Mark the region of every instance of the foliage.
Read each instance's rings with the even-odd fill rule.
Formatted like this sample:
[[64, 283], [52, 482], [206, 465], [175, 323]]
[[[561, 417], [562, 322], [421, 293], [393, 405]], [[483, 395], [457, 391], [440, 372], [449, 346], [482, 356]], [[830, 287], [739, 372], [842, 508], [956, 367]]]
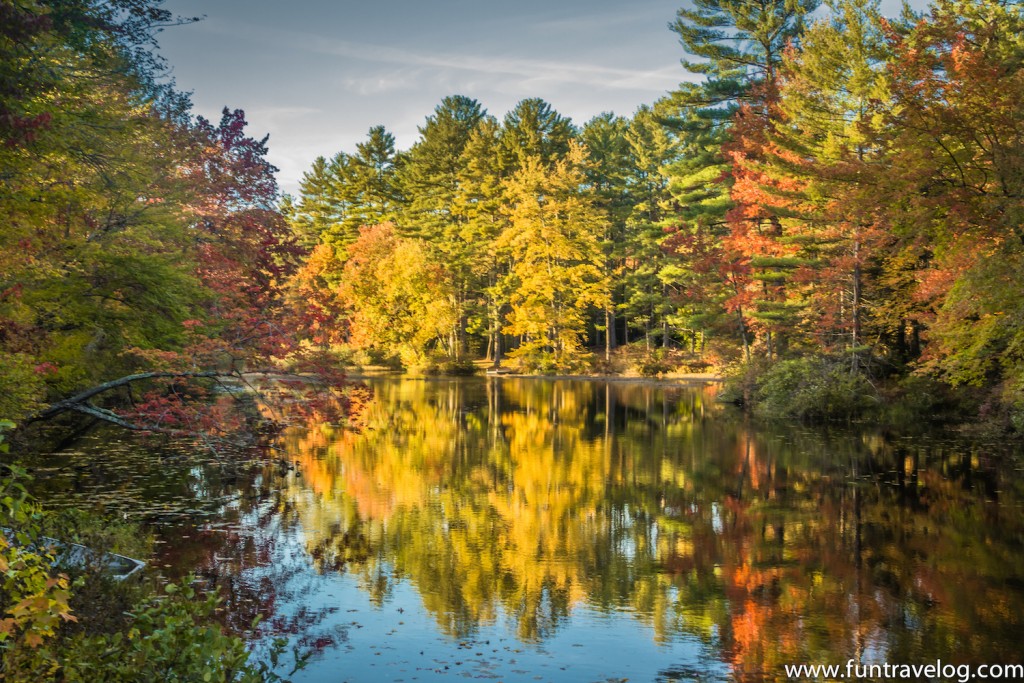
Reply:
[[780, 361], [773, 365], [757, 378], [755, 411], [767, 417], [786, 417], [806, 419], [828, 419], [857, 417], [877, 403], [876, 392], [866, 377], [853, 369], [849, 359], [814, 356]]
[[[84, 683], [97, 680], [132, 682], [154, 675], [168, 681], [207, 681], [223, 683], [238, 681], [248, 683], [283, 680], [272, 671], [273, 663], [252, 663], [243, 639], [223, 633], [219, 627], [212, 623], [219, 601], [215, 595], [200, 597], [189, 578], [181, 584], [169, 584], [165, 587], [168, 597], [154, 597], [131, 613], [131, 626], [126, 632], [76, 637], [63, 646], [62, 680]], [[284, 645], [278, 644], [276, 652]]]
[[539, 158], [527, 157], [522, 168], [509, 182], [509, 225], [497, 240], [497, 246], [509, 255], [510, 271], [499, 286], [510, 293], [510, 310], [504, 332], [523, 337], [523, 343], [512, 353], [529, 366], [537, 356], [540, 365], [553, 370], [567, 368], [578, 362], [583, 351], [580, 342], [587, 306], [603, 307], [607, 300], [607, 283], [600, 266], [602, 260], [598, 237], [603, 230], [604, 219], [593, 204], [593, 199], [580, 189], [585, 152], [581, 146], [573, 144], [569, 155], [548, 170]]
[[[0, 654], [3, 658], [0, 672], [6, 672], [12, 661], [16, 661], [21, 651], [35, 652], [54, 636], [62, 623], [77, 620], [70, 612], [68, 575], [52, 572], [54, 556], [50, 548], [38, 547], [38, 527], [41, 511], [30, 499], [22, 482], [26, 474], [18, 467], [5, 465], [0, 477], [0, 591], [0, 609], [4, 615], [0, 622]], [[56, 667], [56, 659], [44, 648], [39, 656], [43, 669], [51, 671]], [[14, 426], [9, 422], [0, 422], [0, 452], [6, 452], [2, 431]]]
[[[615, 348], [643, 338], [645, 350], [681, 348], [767, 364], [796, 355], [849, 354], [857, 374], [862, 356], [962, 387], [984, 387], [998, 411], [1016, 414], [1024, 373], [1021, 349], [1021, 204], [1022, 18], [1019, 2], [938, 0], [928, 14], [886, 21], [871, 0], [774, 0], [756, 3], [697, 0], [679, 10], [671, 26], [688, 55], [682, 65], [697, 78], [628, 117], [605, 112], [579, 127], [540, 98], [525, 98], [499, 119], [466, 95], [446, 96], [425, 120], [414, 145], [401, 151], [387, 128], [375, 125], [353, 149], [316, 159], [295, 196], [279, 203], [265, 138], [250, 137], [243, 111], [225, 109], [219, 122], [191, 116], [186, 98], [159, 84], [163, 70], [152, 39], [162, 25], [181, 21], [149, 0], [105, 0], [68, 4], [38, 0], [3, 4], [0, 86], [0, 210], [8, 219], [0, 243], [0, 411], [22, 420], [38, 416], [46, 403], [139, 370], [225, 372], [294, 368], [324, 373], [327, 350], [346, 344], [351, 350], [424, 368], [483, 355], [496, 365], [509, 355], [525, 368], [556, 372], [583, 369], [595, 348], [610, 362]], [[192, 423], [206, 429], [224, 415], [186, 407], [202, 394], [163, 380], [146, 385], [144, 397], [122, 388], [79, 412], [174, 430]], [[394, 235], [364, 238], [365, 231], [385, 223]], [[116, 410], [134, 400], [135, 414]]]
[[[47, 414], [46, 404], [141, 370], [232, 373], [274, 367], [282, 358], [311, 367], [306, 341], [319, 310], [287, 295], [303, 250], [277, 208], [276, 170], [266, 159], [266, 140], [248, 136], [243, 111], [226, 109], [217, 124], [190, 114], [188, 100], [160, 82], [165, 75], [154, 45], [154, 34], [179, 20], [150, 0], [99, 0], [72, 4], [42, 0], [22, 3], [2, 2], [4, 64], [0, 73], [0, 176], [3, 180], [0, 204], [7, 225], [0, 239], [0, 403], [3, 414], [28, 422]], [[166, 381], [96, 397], [79, 411], [126, 426], [192, 431], [216, 428], [214, 411], [189, 405], [188, 398], [203, 399], [203, 393], [174, 390]], [[135, 410], [116, 412], [129, 402]]]
[[33, 355], [22, 353], [12, 353], [4, 355], [0, 364], [0, 414], [6, 415], [16, 420], [34, 412], [42, 407], [46, 391], [45, 376], [57, 368], [51, 364], [37, 364]]
[[670, 372], [675, 369], [675, 365], [671, 361], [664, 349], [657, 349], [652, 352], [646, 354], [640, 358], [636, 365], [637, 372], [642, 376], [647, 377], [656, 377]]
[[422, 241], [397, 236], [392, 225], [386, 224], [361, 229], [359, 240], [349, 246], [338, 292], [339, 300], [349, 312], [350, 337], [348, 341], [355, 348], [389, 349], [398, 353], [406, 367], [425, 364], [430, 350], [436, 348], [449, 357], [455, 357], [457, 316], [452, 303], [453, 296], [450, 282], [443, 267], [431, 259]]

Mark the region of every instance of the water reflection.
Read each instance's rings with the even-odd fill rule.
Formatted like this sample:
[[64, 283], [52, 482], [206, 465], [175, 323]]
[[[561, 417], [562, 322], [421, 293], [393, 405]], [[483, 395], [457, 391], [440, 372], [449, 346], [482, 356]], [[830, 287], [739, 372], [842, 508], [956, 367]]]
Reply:
[[93, 444], [37, 462], [38, 495], [49, 505], [92, 506], [154, 523], [164, 542], [150, 566], [174, 576], [195, 571], [226, 594], [224, 618], [235, 629], [247, 632], [256, 614], [264, 617], [257, 636], [284, 634], [323, 652], [301, 680], [337, 680], [338, 667], [352, 680], [441, 679], [456, 672], [505, 680], [782, 680], [786, 663], [844, 663], [849, 659], [896, 663], [1019, 663], [1024, 603], [1024, 472], [1019, 457], [928, 436], [909, 438], [862, 428], [757, 427], [714, 402], [714, 389], [631, 383], [480, 378], [464, 380], [373, 380], [356, 431], [333, 428], [313, 420], [288, 432], [281, 446], [289, 467], [262, 458], [205, 460], [204, 452], [158, 450], [149, 443], [97, 435]]
[[[844, 663], [850, 658], [902, 663], [928, 661], [1020, 662], [1019, 632], [1024, 618], [1024, 516], [1020, 473], [976, 450], [919, 439], [907, 440], [848, 430], [756, 430], [713, 404], [714, 388], [684, 389], [655, 385], [509, 379], [461, 381], [377, 381], [359, 433], [315, 425], [289, 434], [286, 447], [298, 462], [298, 476], [285, 477], [281, 497], [301, 526], [307, 552], [320, 572], [349, 572], [377, 605], [385, 605], [397, 583], [411, 584], [441, 631], [460, 640], [504, 618], [523, 642], [543, 642], [572, 620], [575, 610], [604, 613], [623, 630], [636, 621], [650, 628], [656, 642], [696, 639], [730, 666], [734, 677], [782, 677], [785, 662]], [[687, 680], [690, 664], [661, 671], [662, 680]]]

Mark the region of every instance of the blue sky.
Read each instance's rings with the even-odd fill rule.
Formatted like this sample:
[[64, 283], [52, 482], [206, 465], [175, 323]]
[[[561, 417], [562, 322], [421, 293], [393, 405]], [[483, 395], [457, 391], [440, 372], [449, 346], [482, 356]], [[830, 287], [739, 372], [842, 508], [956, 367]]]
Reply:
[[[384, 124], [396, 137], [400, 148], [406, 148], [416, 140], [417, 128], [443, 97], [456, 93], [473, 97], [499, 118], [524, 97], [541, 97], [579, 124], [606, 110], [625, 115], [653, 101], [688, 77], [678, 62], [683, 54], [676, 35], [667, 28], [681, 0], [418, 0], [378, 0], [371, 2], [312, 0], [167, 0], [163, 6], [183, 16], [206, 15], [200, 23], [169, 29], [160, 35], [161, 52], [169, 61], [179, 88], [192, 91], [196, 112], [215, 119], [224, 105], [246, 110], [252, 136], [270, 135], [270, 160], [281, 169], [279, 180], [284, 191], [295, 192], [300, 176], [316, 156], [352, 150], [372, 125]], [[887, 15], [898, 11], [897, 0], [885, 0], [882, 9]]]

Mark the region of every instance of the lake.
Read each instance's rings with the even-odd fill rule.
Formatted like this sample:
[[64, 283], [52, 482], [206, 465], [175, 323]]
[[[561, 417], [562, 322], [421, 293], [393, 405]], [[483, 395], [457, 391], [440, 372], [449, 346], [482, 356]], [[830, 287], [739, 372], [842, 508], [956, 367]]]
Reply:
[[1024, 466], [1018, 454], [928, 433], [859, 426], [758, 425], [715, 401], [716, 385], [514, 378], [418, 379], [372, 379], [354, 429], [333, 428], [311, 419], [288, 430], [279, 445], [283, 464], [256, 459], [236, 463], [180, 450], [156, 450], [124, 435], [93, 437], [82, 446], [39, 462], [36, 477], [64, 503], [95, 507], [157, 524], [158, 552], [151, 565], [172, 578], [191, 572], [225, 590], [225, 620], [241, 630], [262, 614], [256, 640], [281, 634], [315, 653], [296, 681], [667, 681], [786, 680], [785, 664], [930, 663], [1024, 663]]

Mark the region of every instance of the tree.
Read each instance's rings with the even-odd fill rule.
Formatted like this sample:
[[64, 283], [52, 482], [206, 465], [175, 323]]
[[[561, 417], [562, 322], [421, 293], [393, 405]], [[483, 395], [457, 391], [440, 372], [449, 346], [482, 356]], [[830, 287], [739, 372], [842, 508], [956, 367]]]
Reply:
[[[687, 52], [704, 61], [682, 61], [687, 70], [705, 76], [704, 82], [685, 84], [661, 105], [670, 115], [669, 121], [682, 138], [683, 160], [673, 168], [673, 190], [682, 205], [683, 230], [720, 233], [723, 241], [722, 252], [735, 294], [724, 303], [727, 310], [738, 315], [738, 330], [748, 359], [750, 350], [748, 334], [753, 322], [751, 306], [757, 301], [769, 357], [774, 351], [772, 332], [778, 333], [789, 320], [780, 283], [767, 263], [748, 268], [750, 258], [775, 259], [785, 248], [769, 244], [781, 235], [779, 222], [758, 202], [751, 203], [748, 190], [760, 180], [747, 163], [751, 156], [757, 157], [777, 99], [778, 71], [785, 48], [795, 43], [803, 30], [803, 18], [817, 7], [818, 0], [776, 0], [760, 3], [733, 2], [726, 0], [696, 0], [693, 9], [679, 9], [673, 28]], [[736, 277], [761, 278], [739, 282]]]
[[943, 0], [905, 36], [892, 28], [888, 37], [895, 56], [891, 67], [893, 107], [885, 112], [884, 143], [892, 146], [891, 176], [882, 176], [874, 196], [886, 198], [887, 216], [902, 239], [899, 246], [908, 251], [916, 244], [928, 245], [927, 259], [917, 259], [915, 299], [928, 305], [931, 315], [922, 365], [952, 383], [995, 387], [995, 403], [1010, 407], [1010, 425], [1019, 430], [1024, 424], [1024, 368], [1021, 329], [1024, 301], [1019, 295], [1024, 236], [1021, 226], [1024, 218], [1021, 127], [1024, 108], [1024, 44], [1020, 39], [1024, 21], [1019, 4], [991, 0], [974, 3]]
[[464, 153], [472, 135], [487, 114], [476, 100], [460, 96], [444, 98], [420, 130], [420, 139], [410, 150], [400, 175], [400, 184], [410, 201], [402, 214], [403, 232], [426, 239], [452, 276], [456, 295], [457, 320], [454, 332], [457, 338], [456, 353], [460, 356], [465, 352], [467, 329], [479, 305], [479, 294], [483, 286], [480, 280], [481, 243], [474, 240], [472, 231], [468, 229], [468, 217], [459, 206], [460, 182], [468, 160]]
[[501, 148], [507, 164], [512, 167], [521, 168], [529, 158], [535, 158], [544, 164], [550, 164], [559, 159], [568, 152], [570, 141], [576, 137], [576, 131], [571, 121], [553, 109], [550, 104], [539, 98], [523, 99], [504, 117], [501, 136]]
[[393, 218], [403, 201], [396, 181], [398, 170], [404, 159], [396, 153], [394, 136], [386, 130], [384, 126], [374, 126], [369, 130], [366, 141], [357, 144], [352, 166], [353, 203], [352, 220], [358, 220], [362, 226], [375, 225]]
[[[154, 33], [176, 19], [156, 4], [137, 0], [112, 0], [108, 2], [0, 4], [5, 20], [1, 48], [11, 60], [0, 67], [5, 143], [0, 149], [0, 207], [8, 221], [0, 240], [0, 385], [20, 384], [9, 414], [19, 419], [55, 416], [71, 410], [126, 426], [181, 431], [184, 423], [212, 424], [217, 407], [200, 402], [186, 409], [184, 391], [171, 380], [237, 373], [244, 367], [267, 366], [301, 351], [302, 344], [283, 292], [302, 252], [276, 209], [276, 169], [266, 161], [266, 141], [248, 137], [243, 112], [226, 110], [218, 125], [190, 117], [186, 99], [159, 83], [162, 62], [152, 50]], [[147, 382], [153, 391], [141, 396], [129, 387]], [[134, 402], [134, 411], [111, 411]]]
[[815, 23], [802, 38], [802, 49], [787, 54], [779, 106], [781, 117], [769, 137], [774, 149], [764, 163], [778, 195], [779, 213], [795, 218], [792, 232], [801, 252], [787, 264], [803, 271], [796, 276], [806, 284], [812, 332], [823, 349], [849, 348], [855, 369], [864, 336], [864, 273], [882, 236], [876, 215], [877, 201], [861, 195], [886, 159], [887, 151], [878, 145], [874, 119], [879, 103], [888, 103], [887, 54], [876, 2], [868, 0], [843, 0], [830, 4], [832, 15]]
[[410, 201], [403, 213], [404, 230], [440, 245], [447, 243], [464, 219], [456, 210], [455, 199], [459, 190], [459, 179], [465, 164], [463, 153], [473, 132], [487, 113], [476, 100], [457, 95], [444, 98], [419, 129], [420, 138], [410, 149], [400, 174], [400, 184]]
[[502, 211], [505, 180], [510, 172], [500, 152], [500, 126], [493, 116], [484, 116], [471, 133], [463, 150], [458, 181], [459, 190], [454, 199], [455, 212], [464, 221], [461, 226], [461, 239], [466, 245], [475, 284], [476, 305], [469, 307], [467, 329], [486, 335], [486, 358], [498, 366], [503, 352], [501, 329], [503, 311], [507, 304], [507, 293], [502, 291], [499, 284], [507, 265], [496, 246], [496, 239], [507, 224], [507, 217]]
[[[605, 273], [610, 283], [617, 282], [622, 273], [626, 246], [626, 222], [632, 204], [629, 192], [631, 169], [630, 147], [626, 138], [629, 122], [608, 112], [597, 115], [585, 124], [580, 134], [580, 142], [586, 147], [588, 160], [584, 172], [596, 205], [606, 216], [606, 230], [601, 239], [605, 260]], [[605, 359], [610, 361], [611, 351], [616, 347], [615, 328], [615, 299], [621, 301], [624, 295], [620, 292], [617, 298], [614, 293], [622, 288], [612, 286], [609, 304], [603, 312]]]
[[329, 160], [319, 156], [301, 180], [298, 203], [293, 205], [290, 221], [294, 231], [300, 235], [306, 245], [312, 246], [317, 239], [334, 247], [341, 256], [347, 247], [358, 239], [361, 227], [394, 220], [405, 205], [399, 187], [399, 172], [403, 159], [396, 153], [394, 136], [381, 125], [370, 128], [366, 140], [357, 144], [355, 155], [340, 151]]
[[573, 142], [565, 158], [548, 167], [537, 157], [528, 157], [519, 171], [509, 180], [506, 190], [509, 225], [499, 237], [497, 247], [507, 250], [511, 264], [503, 286], [511, 293], [505, 332], [522, 337], [522, 344], [511, 354], [525, 365], [545, 370], [568, 369], [580, 362], [588, 307], [603, 308], [609, 304], [608, 286], [599, 239], [605, 228], [605, 219], [584, 187], [585, 149]]
[[329, 234], [345, 217], [345, 205], [337, 195], [338, 174], [339, 154], [330, 163], [322, 156], [316, 157], [309, 171], [304, 173], [299, 185], [299, 200], [297, 204], [289, 197], [286, 205], [282, 205], [282, 210], [300, 241], [309, 250], [322, 239], [344, 242]]
[[406, 367], [422, 366], [438, 355], [449, 358], [457, 358], [457, 340], [454, 335], [457, 313], [451, 280], [443, 268], [430, 258], [427, 246], [422, 240], [400, 237], [390, 224], [362, 228], [360, 238], [349, 247], [338, 290], [338, 297], [349, 312], [350, 342], [355, 348], [376, 349], [386, 354], [397, 353]]

